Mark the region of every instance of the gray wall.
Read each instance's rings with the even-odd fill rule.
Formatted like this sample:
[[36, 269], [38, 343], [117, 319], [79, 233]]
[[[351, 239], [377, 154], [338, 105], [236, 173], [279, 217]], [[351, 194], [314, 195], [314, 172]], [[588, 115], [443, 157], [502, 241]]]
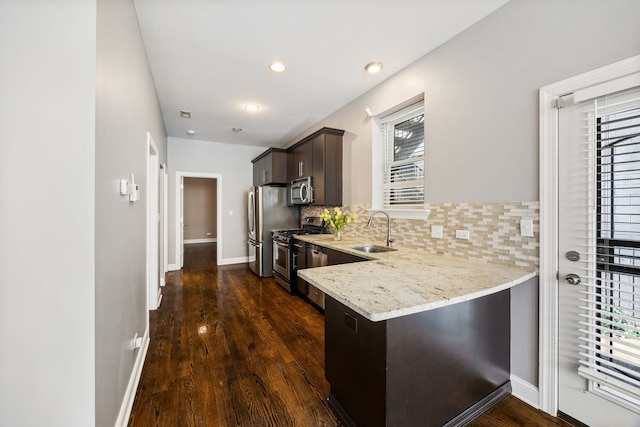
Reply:
[[640, 53], [640, 3], [636, 0], [513, 0], [461, 34], [334, 113], [302, 134], [290, 140], [290, 144], [324, 125], [345, 129], [344, 204], [366, 204], [371, 202], [370, 168], [371, 148], [371, 126], [363, 111], [369, 106], [375, 115], [386, 110], [424, 92], [426, 116], [426, 136], [427, 202], [447, 202], [532, 201], [538, 199], [538, 90], [542, 86], [597, 68]]
[[[166, 139], [131, 0], [4, 1], [0, 1], [0, 198], [0, 337], [0, 426], [114, 426], [132, 370], [135, 353], [127, 348], [135, 333], [143, 334], [147, 327], [145, 242], [147, 130], [154, 134], [161, 160], [166, 158]], [[131, 205], [118, 192], [118, 178], [134, 171], [142, 193], [141, 201]]]
[[96, 51], [95, 45], [96, 7], [95, 0], [70, 0], [58, 2], [37, 1], [0, 2], [0, 198], [2, 207], [0, 211], [0, 426], [89, 426], [94, 424], [95, 404], [94, 249], [94, 167]]
[[[371, 204], [371, 125], [363, 110], [368, 107], [377, 115], [424, 92], [426, 119], [426, 198], [429, 203], [538, 201], [538, 88], [632, 56], [640, 53], [640, 2], [633, 0], [604, 1], [600, 0], [513, 0], [461, 34], [334, 113], [308, 131], [292, 139], [291, 143], [323, 126], [345, 129], [344, 160], [344, 204]], [[537, 384], [537, 280], [532, 280], [513, 291], [512, 320], [517, 332], [513, 342], [513, 372], [533, 384]]]
[[[253, 181], [251, 160], [264, 151], [265, 147], [242, 146], [231, 144], [168, 137], [169, 177], [169, 264], [176, 264], [176, 224], [176, 171], [198, 173], [221, 174], [222, 178], [218, 183], [218, 189], [221, 193], [222, 202], [221, 213], [222, 235], [218, 237], [218, 251], [221, 251], [222, 262], [238, 262], [238, 259], [246, 259], [248, 254], [246, 218], [246, 202], [247, 192]], [[233, 211], [233, 215], [229, 215], [229, 211]]]
[[[142, 337], [148, 325], [146, 274], [146, 244], [147, 166], [148, 152], [146, 132], [150, 131], [158, 150], [159, 162], [166, 162], [166, 136], [154, 85], [148, 65], [132, 0], [98, 0], [97, 17], [97, 67], [95, 207], [96, 269], [95, 273], [96, 387], [96, 426], [113, 426], [119, 411], [138, 351], [132, 351], [129, 346], [135, 334]], [[119, 178], [133, 173], [140, 188], [140, 200], [134, 203], [118, 193]]]

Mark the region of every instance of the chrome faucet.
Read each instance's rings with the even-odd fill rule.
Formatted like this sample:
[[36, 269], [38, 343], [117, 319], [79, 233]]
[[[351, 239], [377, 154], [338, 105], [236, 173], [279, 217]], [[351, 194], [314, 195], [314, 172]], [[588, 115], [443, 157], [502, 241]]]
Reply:
[[386, 212], [382, 211], [373, 211], [368, 218], [367, 227], [371, 227], [373, 217], [378, 213], [380, 213], [384, 214], [387, 218], [387, 241], [386, 243], [387, 247], [391, 247], [392, 242], [394, 241], [391, 237], [390, 221], [390, 217], [389, 216]]

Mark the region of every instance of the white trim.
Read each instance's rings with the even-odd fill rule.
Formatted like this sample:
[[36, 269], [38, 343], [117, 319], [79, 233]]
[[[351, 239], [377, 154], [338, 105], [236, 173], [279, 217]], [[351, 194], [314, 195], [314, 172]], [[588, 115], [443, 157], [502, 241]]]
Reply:
[[537, 387], [521, 378], [514, 375], [511, 375], [510, 379], [512, 387], [512, 395], [516, 397], [536, 409], [539, 409], [539, 391]]
[[558, 409], [558, 283], [557, 275], [558, 267], [557, 223], [558, 169], [558, 133], [557, 110], [553, 108], [552, 101], [556, 98], [595, 85], [640, 71], [640, 54], [611, 65], [541, 88], [539, 93], [540, 139], [540, 178], [539, 182], [540, 194], [540, 278], [539, 313], [540, 321], [539, 352], [540, 365], [539, 380], [539, 397], [540, 409], [556, 417]]
[[161, 218], [163, 230], [163, 269], [165, 274], [162, 275], [161, 282], [161, 286], [165, 286], [165, 275], [168, 270], [169, 272], [168, 261], [168, 255], [169, 223], [168, 219], [169, 207], [168, 199], [169, 191], [169, 176], [166, 164], [165, 163], [162, 172], [163, 202]]
[[[175, 176], [176, 184], [175, 188], [179, 190], [180, 179], [185, 177], [196, 178], [207, 178], [216, 179], [217, 211], [217, 229], [216, 231], [218, 247], [217, 254], [217, 265], [223, 265], [222, 254], [223, 241], [222, 226], [223, 221], [222, 212], [223, 175], [216, 173], [191, 172], [185, 171], [176, 171]], [[175, 256], [177, 261], [178, 260], [183, 242], [179, 238], [180, 233], [177, 231], [180, 227], [180, 213], [182, 208], [180, 198], [176, 192], [175, 202], [176, 222], [175, 244], [176, 248]], [[178, 270], [181, 268], [177, 268], [174, 270]]]
[[213, 243], [217, 242], [217, 238], [205, 238], [203, 239], [186, 239], [184, 240], [184, 244], [188, 244], [205, 243]]
[[175, 264], [168, 264], [168, 271], [179, 271], [181, 269], [178, 265], [174, 263]]
[[[159, 187], [160, 183], [159, 174], [160, 168], [159, 155], [159, 151], [150, 132], [146, 132], [147, 146], [146, 181], [147, 186], [145, 194], [146, 194], [146, 272], [147, 294], [147, 310], [154, 310], [158, 307], [157, 302], [161, 293], [160, 282], [160, 251], [159, 249], [160, 239], [158, 215], [160, 199], [159, 194]], [[153, 213], [151, 204], [155, 202], [156, 208]]]
[[218, 265], [226, 265], [235, 264], [248, 263], [249, 259], [249, 257], [248, 256], [242, 257], [230, 258], [220, 259], [219, 255], [220, 251], [218, 249], [218, 256], [219, 260], [218, 261]]
[[143, 367], [150, 341], [149, 336], [149, 330], [148, 327], [145, 331], [143, 338], [142, 345], [138, 351], [125, 393], [115, 425], [115, 427], [126, 427], [128, 424], [136, 393], [140, 378], [142, 373]]

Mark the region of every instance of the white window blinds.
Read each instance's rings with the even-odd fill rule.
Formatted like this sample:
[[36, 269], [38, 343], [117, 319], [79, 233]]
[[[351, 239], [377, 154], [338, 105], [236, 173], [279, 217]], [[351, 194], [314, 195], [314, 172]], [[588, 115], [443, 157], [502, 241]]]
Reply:
[[584, 150], [587, 162], [581, 172], [576, 174], [576, 179], [585, 180], [585, 188], [589, 189], [584, 215], [576, 219], [575, 224], [586, 224], [586, 229], [576, 228], [575, 233], [587, 236], [581, 259], [582, 286], [579, 356], [579, 373], [593, 382], [594, 387], [626, 401], [632, 406], [640, 408], [640, 88], [591, 100], [583, 118]]
[[383, 192], [383, 203], [385, 208], [401, 208], [408, 209], [422, 208], [424, 204], [425, 181], [424, 168], [424, 108], [421, 104], [410, 107], [383, 120], [383, 131], [385, 142], [385, 164]]

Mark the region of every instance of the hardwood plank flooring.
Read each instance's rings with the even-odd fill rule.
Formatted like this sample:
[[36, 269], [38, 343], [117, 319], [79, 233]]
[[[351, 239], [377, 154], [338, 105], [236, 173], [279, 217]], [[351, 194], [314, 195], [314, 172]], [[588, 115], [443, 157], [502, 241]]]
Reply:
[[[330, 387], [324, 377], [324, 316], [299, 297], [290, 295], [270, 278], [261, 279], [252, 274], [246, 265], [215, 266], [215, 244], [186, 245], [183, 271], [168, 273], [161, 307], [150, 314], [150, 330], [151, 340], [128, 426], [343, 426], [326, 402]], [[474, 422], [471, 426], [571, 426], [567, 423], [535, 410], [514, 397], [509, 397]]]

